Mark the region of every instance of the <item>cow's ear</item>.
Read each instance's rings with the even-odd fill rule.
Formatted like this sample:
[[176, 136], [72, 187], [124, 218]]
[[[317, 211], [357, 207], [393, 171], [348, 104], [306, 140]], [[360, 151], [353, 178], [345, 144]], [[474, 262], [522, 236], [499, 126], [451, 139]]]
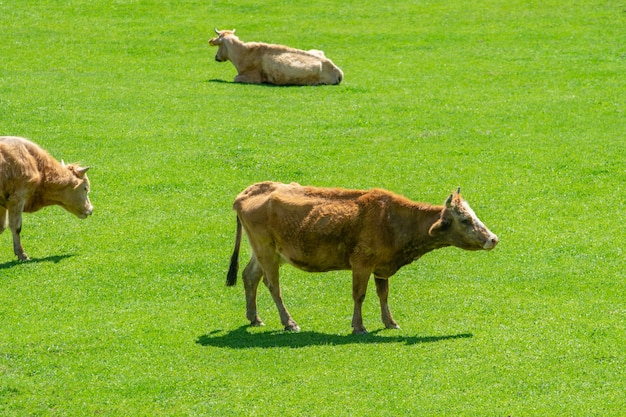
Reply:
[[429, 231], [429, 235], [435, 237], [438, 233], [446, 231], [449, 227], [451, 223], [447, 220], [443, 219], [440, 219], [432, 225]]

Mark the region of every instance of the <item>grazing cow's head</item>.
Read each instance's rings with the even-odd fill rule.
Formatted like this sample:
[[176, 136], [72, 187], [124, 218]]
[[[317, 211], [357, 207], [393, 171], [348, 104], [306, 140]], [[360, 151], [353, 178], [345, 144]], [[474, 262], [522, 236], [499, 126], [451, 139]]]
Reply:
[[229, 60], [227, 48], [224, 47], [224, 39], [229, 36], [234, 36], [235, 32], [235, 29], [231, 30], [224, 30], [220, 31], [216, 29], [214, 29], [218, 36], [209, 40], [209, 44], [212, 46], [219, 46], [218, 50], [215, 57], [216, 61], [220, 62], [224, 62]]
[[82, 219], [91, 215], [93, 211], [93, 207], [88, 196], [90, 189], [90, 183], [86, 173], [89, 167], [81, 167], [76, 164], [63, 165], [67, 169], [71, 172], [72, 176], [70, 181], [67, 185], [61, 192], [60, 201], [60, 205], [73, 214]]
[[450, 195], [446, 202], [439, 219], [428, 231], [431, 236], [442, 238], [445, 242], [457, 247], [468, 250], [490, 250], [494, 248], [498, 242], [498, 237], [487, 228], [478, 218], [467, 202], [460, 196], [460, 186], [456, 193]]

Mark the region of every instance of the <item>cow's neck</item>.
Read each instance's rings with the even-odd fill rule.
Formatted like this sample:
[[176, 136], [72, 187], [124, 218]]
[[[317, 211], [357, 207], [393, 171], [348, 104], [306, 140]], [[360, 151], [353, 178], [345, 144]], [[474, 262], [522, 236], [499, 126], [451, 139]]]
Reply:
[[[70, 169], [57, 161], [52, 161], [44, 166], [39, 167], [42, 179], [41, 182], [41, 188], [46, 191], [53, 192], [56, 190], [64, 188], [72, 182], [74, 175]], [[69, 165], [70, 168], [73, 165]]]
[[410, 217], [413, 219], [411, 226], [412, 233], [409, 239], [406, 243], [402, 252], [407, 262], [412, 262], [425, 254], [436, 249], [442, 248], [451, 245], [440, 238], [429, 235], [429, 231], [433, 224], [439, 220], [443, 206], [420, 206], [415, 207], [414, 215]]
[[245, 44], [237, 38], [233, 37], [229, 37], [224, 40], [224, 45], [228, 50], [228, 58], [239, 72], [240, 66], [242, 60], [242, 56], [245, 52], [246, 48]]
[[41, 180], [31, 199], [27, 204], [24, 211], [29, 212], [36, 211], [46, 206], [59, 204], [62, 200], [62, 193], [64, 189], [71, 185], [73, 174], [66, 168], [56, 161], [44, 167], [40, 167], [41, 176]]
[[400, 215], [399, 223], [394, 226], [392, 241], [388, 242], [393, 249], [391, 257], [387, 261], [377, 265], [374, 274], [379, 277], [389, 277], [394, 274], [403, 266], [411, 263], [425, 254], [433, 250], [449, 245], [430, 235], [428, 232], [433, 224], [439, 219], [443, 207], [437, 206], [428, 206], [419, 204], [409, 205], [405, 203], [400, 204], [405, 207], [396, 213]]

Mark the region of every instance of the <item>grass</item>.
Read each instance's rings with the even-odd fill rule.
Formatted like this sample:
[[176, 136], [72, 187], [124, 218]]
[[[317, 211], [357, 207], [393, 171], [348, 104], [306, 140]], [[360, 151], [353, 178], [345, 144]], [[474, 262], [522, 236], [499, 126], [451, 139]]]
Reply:
[[[9, 416], [342, 415], [599, 415], [621, 415], [626, 405], [624, 240], [626, 164], [625, 125], [626, 11], [616, 2], [505, 2], [363, 1], [288, 3], [281, 1], [41, 1], [0, 1], [3, 36], [0, 49], [0, 133], [30, 137], [59, 158], [89, 164], [95, 215], [83, 222], [55, 207], [25, 217], [22, 238], [31, 263], [16, 263], [9, 234], [0, 235], [0, 414]], [[400, 271], [391, 281], [391, 307], [402, 331], [383, 330], [373, 287], [364, 306], [364, 321], [371, 333], [361, 338], [350, 335], [351, 302], [349, 273], [308, 274], [284, 266], [282, 283], [287, 306], [304, 331], [285, 335], [268, 292], [260, 291], [259, 306], [266, 328], [247, 328], [242, 283], [230, 290], [223, 285], [236, 230], [231, 201], [246, 185], [265, 179], [354, 188], [385, 187], [416, 200], [441, 203], [458, 184], [480, 217], [502, 240], [490, 254], [448, 249], [434, 252]], [[233, 65], [216, 63], [207, 42], [214, 28], [236, 28], [243, 41], [257, 40], [323, 50], [346, 74], [340, 86], [297, 88], [235, 85]]]

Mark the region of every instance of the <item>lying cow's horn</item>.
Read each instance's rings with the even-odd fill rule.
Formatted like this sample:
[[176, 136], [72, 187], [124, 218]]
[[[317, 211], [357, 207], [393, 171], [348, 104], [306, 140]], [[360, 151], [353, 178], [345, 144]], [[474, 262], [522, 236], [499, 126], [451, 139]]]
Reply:
[[453, 195], [452, 193], [448, 198], [445, 203], [445, 206], [448, 208], [452, 207], [452, 203]]
[[220, 33], [218, 29], [216, 28], [214, 28], [215, 33], [219, 35]]
[[456, 192], [458, 194], [460, 194], [460, 190], [461, 188], [459, 185]]

